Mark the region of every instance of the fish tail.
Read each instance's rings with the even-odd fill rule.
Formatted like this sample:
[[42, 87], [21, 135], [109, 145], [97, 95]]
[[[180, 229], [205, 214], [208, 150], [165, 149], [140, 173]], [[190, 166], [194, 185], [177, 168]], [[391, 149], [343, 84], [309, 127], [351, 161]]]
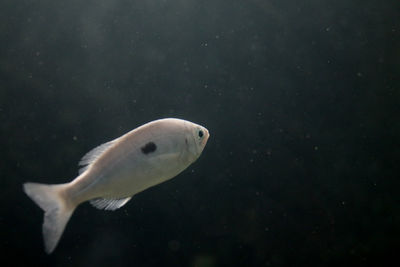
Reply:
[[48, 254], [52, 253], [57, 245], [61, 237], [67, 223], [76, 207], [76, 205], [71, 204], [66, 197], [65, 190], [69, 184], [50, 185], [34, 183], [25, 183], [23, 186], [24, 191], [45, 213], [44, 218], [43, 228], [42, 226], [45, 250]]

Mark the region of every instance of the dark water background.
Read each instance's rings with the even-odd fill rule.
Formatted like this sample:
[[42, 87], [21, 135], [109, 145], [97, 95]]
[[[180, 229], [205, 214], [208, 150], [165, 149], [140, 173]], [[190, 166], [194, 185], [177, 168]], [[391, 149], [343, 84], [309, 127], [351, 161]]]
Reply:
[[[3, 0], [0, 4], [0, 128], [1, 149], [0, 170], [0, 252], [2, 262], [11, 261], [13, 265], [72, 266], [388, 266], [388, 260], [398, 260], [400, 229], [399, 161], [400, 157], [400, 1], [356, 0], [117, 0], [25, 1]], [[54, 254], [48, 256], [44, 253], [41, 232], [42, 212], [22, 191], [22, 182], [64, 183], [77, 176], [77, 162], [87, 151], [144, 123], [161, 117], [179, 117], [202, 124], [210, 130], [211, 138], [201, 158], [177, 178], [137, 195], [125, 207], [113, 212], [100, 211], [85, 203], [76, 210]]]

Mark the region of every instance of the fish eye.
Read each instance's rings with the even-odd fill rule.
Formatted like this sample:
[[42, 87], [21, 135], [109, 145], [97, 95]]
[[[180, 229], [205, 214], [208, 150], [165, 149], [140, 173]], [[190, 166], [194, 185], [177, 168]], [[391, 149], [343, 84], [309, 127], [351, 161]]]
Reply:
[[202, 130], [201, 129], [198, 133], [198, 135], [201, 139], [202, 138], [204, 134]]

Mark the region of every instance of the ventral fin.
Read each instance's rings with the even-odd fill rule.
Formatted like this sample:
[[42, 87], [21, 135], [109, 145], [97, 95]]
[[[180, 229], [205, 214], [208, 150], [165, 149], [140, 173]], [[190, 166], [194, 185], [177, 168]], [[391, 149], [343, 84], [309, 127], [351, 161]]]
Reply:
[[110, 210], [115, 210], [121, 207], [127, 203], [131, 198], [132, 197], [127, 197], [129, 198], [117, 199], [111, 199], [99, 198], [91, 200], [90, 203], [91, 204], [95, 207], [99, 209]]
[[94, 162], [104, 153], [111, 147], [114, 145], [116, 140], [114, 140], [109, 142], [108, 142], [101, 145], [93, 149], [83, 156], [78, 165], [83, 167], [79, 170], [79, 174], [80, 174], [87, 170], [93, 162]]

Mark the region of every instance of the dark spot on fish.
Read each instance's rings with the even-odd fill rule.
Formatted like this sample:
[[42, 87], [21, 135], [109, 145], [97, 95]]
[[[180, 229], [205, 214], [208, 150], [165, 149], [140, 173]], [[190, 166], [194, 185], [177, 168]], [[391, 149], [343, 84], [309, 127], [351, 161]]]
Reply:
[[185, 145], [186, 151], [189, 151], [189, 145], [188, 140], [189, 139], [185, 138], [185, 143], [186, 147]]
[[157, 147], [155, 143], [151, 142], [150, 142], [145, 145], [146, 146], [141, 147], [141, 150], [143, 154], [148, 154], [153, 152], [156, 151]]

